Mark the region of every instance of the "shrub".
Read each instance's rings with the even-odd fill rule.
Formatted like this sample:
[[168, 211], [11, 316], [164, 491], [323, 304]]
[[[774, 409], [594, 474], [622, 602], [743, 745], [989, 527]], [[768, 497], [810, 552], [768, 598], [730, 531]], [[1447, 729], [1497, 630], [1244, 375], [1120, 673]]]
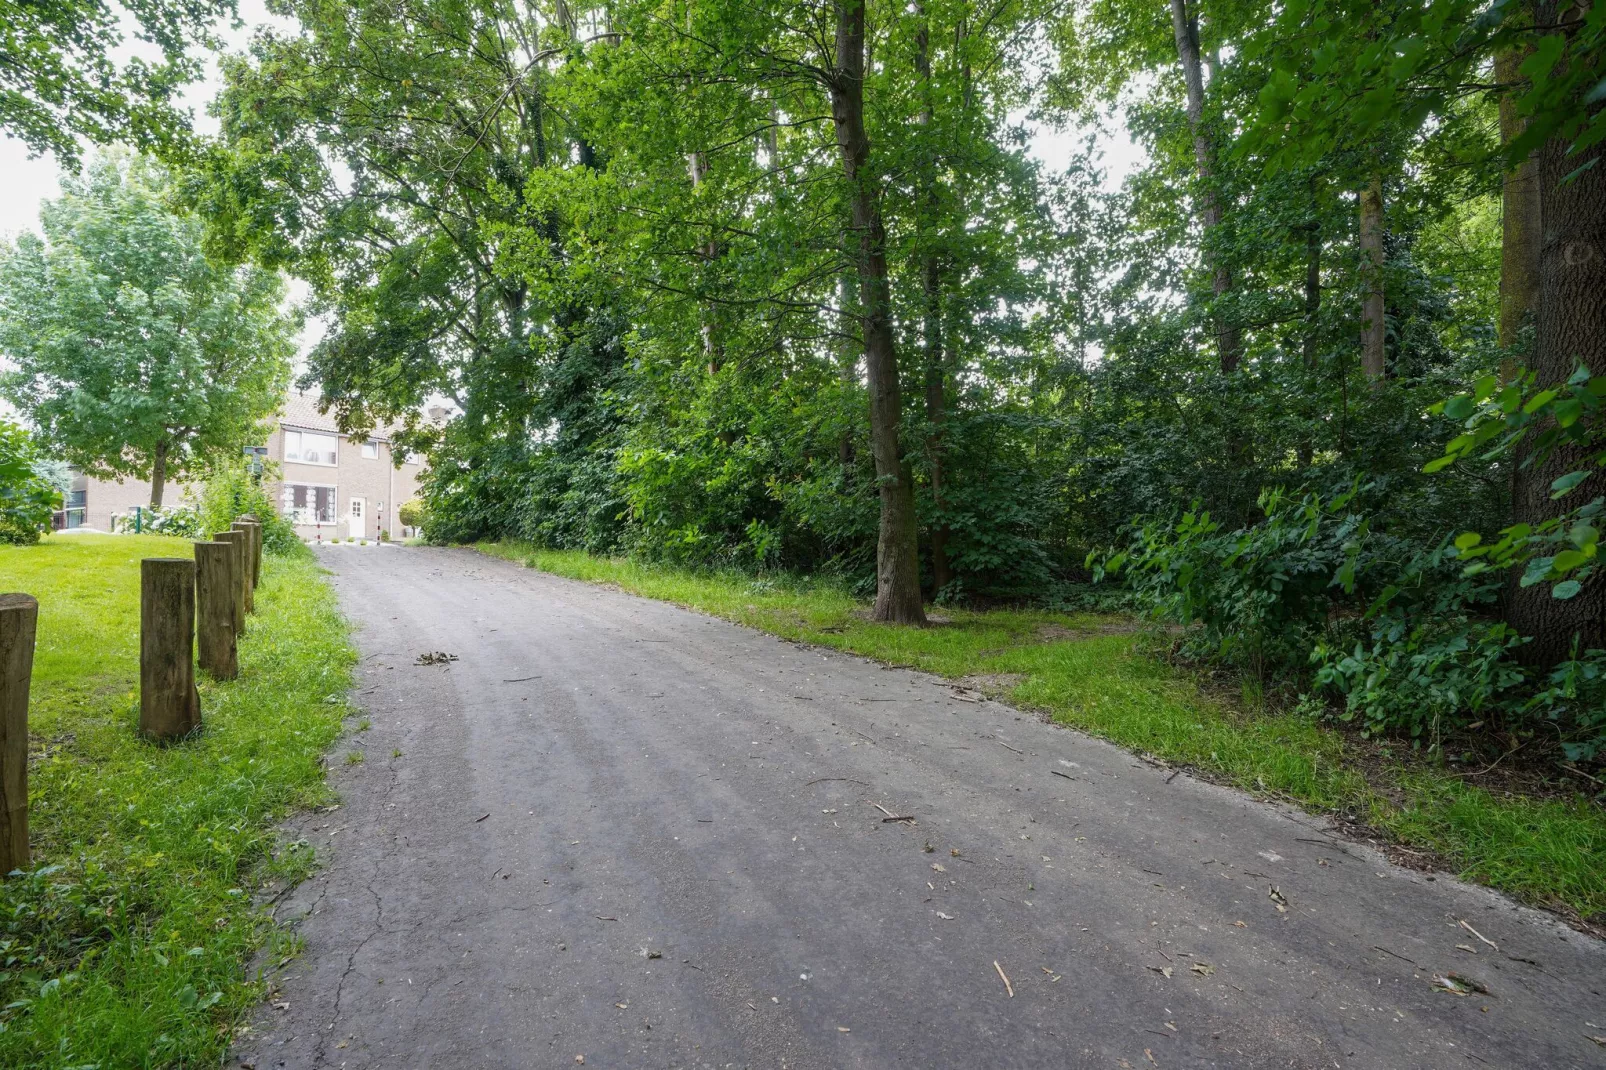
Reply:
[[17, 424], [0, 419], [0, 542], [25, 545], [36, 543], [61, 500], [60, 492], [48, 476], [29, 433]]
[[252, 514], [261, 524], [264, 553], [290, 554], [304, 551], [304, 547], [293, 527], [264, 489], [263, 477], [253, 472], [248, 461], [242, 458], [220, 462], [210, 470], [202, 486], [195, 508], [199, 521], [198, 534], [227, 530], [236, 519], [245, 514]]
[[1606, 748], [1606, 650], [1581, 651], [1549, 673], [1533, 670], [1519, 660], [1526, 639], [1496, 616], [1503, 573], [1469, 568], [1461, 546], [1446, 536], [1431, 552], [1414, 551], [1412, 541], [1380, 534], [1359, 502], [1370, 488], [1360, 485], [1330, 498], [1309, 492], [1296, 499], [1274, 490], [1261, 496], [1263, 519], [1227, 534], [1197, 507], [1171, 520], [1147, 518], [1134, 526], [1126, 549], [1088, 557], [1098, 580], [1120, 572], [1137, 603], [1152, 616], [1187, 626], [1179, 647], [1183, 656], [1309, 685], [1340, 705], [1331, 715], [1360, 725], [1364, 735], [1394, 735], [1436, 748], [1451, 731], [1474, 728], [1526, 731], [1546, 722], [1571, 758], [1592, 757]]
[[141, 526], [143, 532], [189, 538], [200, 538], [204, 532], [201, 516], [194, 508], [183, 506], [154, 511], [149, 511]]

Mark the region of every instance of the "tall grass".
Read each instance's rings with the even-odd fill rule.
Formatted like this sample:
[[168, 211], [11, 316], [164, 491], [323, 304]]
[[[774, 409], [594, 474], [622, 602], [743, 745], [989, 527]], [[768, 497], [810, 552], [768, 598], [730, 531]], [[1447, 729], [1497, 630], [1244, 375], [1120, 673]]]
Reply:
[[35, 867], [0, 886], [0, 1067], [216, 1066], [227, 1049], [234, 1025], [262, 996], [245, 964], [275, 933], [251, 893], [271, 871], [296, 876], [311, 864], [307, 852], [291, 849], [274, 856], [275, 823], [292, 809], [324, 800], [323, 753], [340, 732], [355, 657], [332, 595], [309, 556], [266, 557], [250, 633], [240, 647], [241, 677], [229, 683], [200, 682], [204, 729], [194, 738], [164, 747], [137, 738], [139, 559], [150, 556], [190, 556], [188, 542], [153, 536], [51, 537], [37, 547], [0, 547], [0, 589], [28, 591], [42, 603], [30, 718], [30, 810]]

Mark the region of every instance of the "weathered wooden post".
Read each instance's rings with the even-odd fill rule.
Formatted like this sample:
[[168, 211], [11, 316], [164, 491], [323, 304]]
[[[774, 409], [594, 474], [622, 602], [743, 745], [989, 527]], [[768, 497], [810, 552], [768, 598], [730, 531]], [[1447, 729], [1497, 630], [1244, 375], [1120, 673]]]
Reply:
[[243, 592], [245, 610], [247, 614], [254, 613], [254, 585], [252, 572], [254, 556], [255, 530], [257, 526], [253, 523], [237, 519], [231, 526], [231, 530], [238, 532], [243, 536], [243, 549], [242, 572], [239, 578]]
[[167, 740], [181, 738], [200, 726], [200, 711], [194, 673], [195, 562], [180, 558], [148, 558], [141, 561], [141, 664], [140, 731], [149, 738]]
[[214, 541], [226, 543], [231, 547], [234, 562], [232, 574], [234, 578], [234, 629], [237, 638], [246, 634], [245, 570], [246, 566], [246, 534], [239, 531], [232, 530], [214, 533]]
[[240, 521], [254, 525], [252, 551], [252, 582], [253, 586], [259, 585], [260, 581], [263, 547], [261, 522], [257, 516], [248, 513], [241, 516]]
[[26, 593], [0, 594], [0, 876], [29, 865], [30, 857], [28, 825], [27, 766], [28, 744], [27, 719], [32, 665], [36, 635], [38, 602]]
[[199, 665], [215, 679], [228, 680], [238, 677], [237, 641], [234, 626], [235, 593], [240, 584], [234, 574], [235, 551], [228, 543], [199, 541], [194, 544], [196, 574], [197, 640]]

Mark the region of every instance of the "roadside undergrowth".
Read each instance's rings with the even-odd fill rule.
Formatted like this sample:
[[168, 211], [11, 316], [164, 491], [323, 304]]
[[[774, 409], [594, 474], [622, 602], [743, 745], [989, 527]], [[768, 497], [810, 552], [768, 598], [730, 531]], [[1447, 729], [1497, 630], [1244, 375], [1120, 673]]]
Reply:
[[702, 573], [512, 543], [484, 543], [479, 549], [544, 571], [686, 606], [769, 633], [975, 683], [997, 697], [1168, 763], [1195, 768], [1211, 778], [1366, 826], [1403, 845], [1432, 852], [1465, 877], [1586, 923], [1606, 913], [1606, 813], [1587, 799], [1534, 798], [1485, 790], [1449, 774], [1400, 765], [1365, 775], [1342, 734], [1307, 716], [1281, 712], [1246, 712], [1136, 648], [1135, 630], [1110, 616], [1013, 609], [978, 612], [941, 607], [937, 625], [925, 628], [870, 622], [865, 605], [829, 581]]
[[186, 541], [152, 536], [51, 537], [37, 547], [0, 547], [0, 589], [28, 591], [41, 602], [30, 717], [30, 796], [34, 868], [0, 884], [0, 1066], [63, 1068], [220, 1065], [237, 1024], [259, 1003], [263, 990], [245, 966], [256, 952], [281, 937], [252, 895], [268, 877], [293, 880], [310, 870], [311, 852], [290, 847], [275, 853], [275, 826], [292, 809], [327, 801], [323, 754], [340, 732], [355, 655], [332, 593], [310, 555], [267, 557], [248, 636], [240, 643], [241, 678], [225, 684], [200, 679], [204, 727], [198, 736], [170, 746], [154, 746], [137, 738], [139, 560], [147, 556], [190, 556]]

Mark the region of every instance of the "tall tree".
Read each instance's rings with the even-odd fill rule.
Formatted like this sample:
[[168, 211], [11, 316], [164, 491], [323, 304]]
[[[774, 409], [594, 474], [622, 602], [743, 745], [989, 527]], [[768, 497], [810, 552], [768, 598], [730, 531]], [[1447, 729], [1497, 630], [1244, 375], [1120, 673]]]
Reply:
[[899, 360], [892, 316], [885, 228], [881, 204], [883, 177], [873, 161], [870, 141], [865, 126], [865, 0], [835, 0], [836, 27], [834, 53], [826, 82], [851, 208], [850, 233], [856, 243], [853, 252], [859, 284], [860, 320], [870, 396], [870, 433], [881, 507], [877, 560], [877, 590], [873, 619], [906, 622], [924, 622], [919, 580], [916, 514], [912, 471], [901, 444], [902, 407]]
[[[1578, 144], [1564, 131], [1557, 131], [1537, 149], [1537, 181], [1541, 232], [1534, 342], [1527, 366], [1541, 386], [1561, 384], [1581, 366], [1595, 376], [1606, 376], [1606, 141]], [[1606, 577], [1597, 574], [1573, 598], [1555, 598], [1547, 584], [1512, 584], [1507, 591], [1506, 618], [1521, 632], [1534, 638], [1524, 654], [1535, 663], [1549, 666], [1569, 656], [1576, 642], [1580, 649], [1606, 648]], [[1590, 449], [1580, 444], [1556, 449], [1541, 463], [1528, 463], [1527, 442], [1519, 444], [1513, 487], [1514, 521], [1534, 526], [1563, 515], [1573, 506], [1552, 492], [1555, 479], [1585, 464]], [[1564, 78], [1572, 65], [1585, 62], [1588, 52], [1576, 46], [1587, 28], [1582, 16], [1590, 8], [1557, 0], [1543, 0], [1534, 6], [1534, 25], [1546, 31], [1539, 47], [1550, 46]], [[1606, 496], [1606, 468], [1596, 466], [1572, 492], [1572, 501]], [[1606, 101], [1597, 89], [1587, 95], [1582, 121], [1598, 125], [1606, 114]]]
[[1186, 108], [1199, 182], [1199, 218], [1211, 273], [1218, 355], [1221, 370], [1226, 374], [1236, 370], [1241, 359], [1242, 342], [1241, 331], [1227, 319], [1228, 313], [1221, 305], [1223, 298], [1233, 289], [1232, 272], [1218, 231], [1223, 222], [1223, 207], [1217, 183], [1217, 152], [1212, 134], [1207, 125], [1205, 110], [1205, 82], [1197, 16], [1185, 0], [1170, 0], [1174, 36], [1184, 81]]
[[[187, 51], [193, 44], [216, 45], [211, 31], [218, 19], [236, 14], [236, 0], [133, 0], [116, 4], [101, 0], [0, 0], [0, 131], [19, 139], [34, 153], [52, 152], [63, 165], [75, 168], [79, 160], [79, 136], [98, 143], [127, 142], [149, 150], [177, 148], [188, 136], [188, 117], [175, 108], [174, 99], [181, 87], [199, 77], [200, 63]], [[154, 63], [136, 57], [120, 65], [114, 57], [129, 26], [160, 51], [161, 59]]]
[[42, 214], [43, 239], [27, 233], [0, 249], [0, 348], [14, 360], [14, 370], [0, 374], [0, 391], [31, 419], [45, 444], [92, 475], [149, 478], [151, 507], [162, 507], [167, 481], [184, 478], [262, 436], [261, 421], [276, 410], [288, 380], [298, 318], [280, 310], [285, 290], [277, 275], [259, 268], [219, 266], [203, 255], [201, 222], [169, 210], [170, 182], [162, 167], [147, 160], [118, 155], [99, 159], [84, 179], [65, 178], [60, 199], [45, 204]]

